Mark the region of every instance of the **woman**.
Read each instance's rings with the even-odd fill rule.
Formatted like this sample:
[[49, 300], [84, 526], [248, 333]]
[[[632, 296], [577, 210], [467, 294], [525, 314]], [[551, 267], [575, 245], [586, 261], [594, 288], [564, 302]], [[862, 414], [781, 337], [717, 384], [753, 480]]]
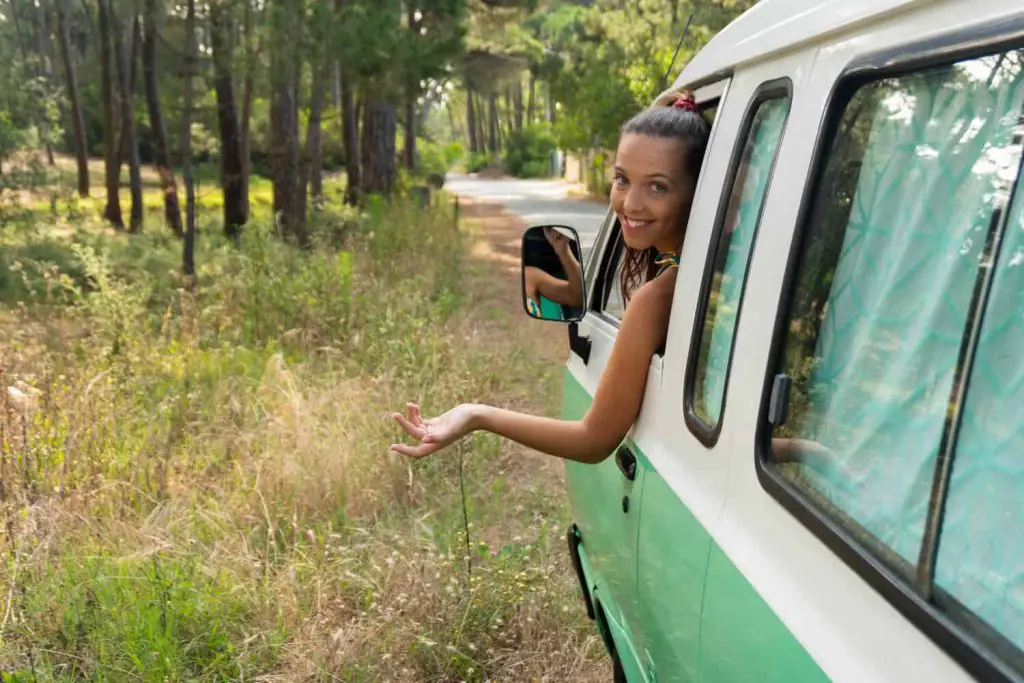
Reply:
[[[561, 306], [579, 308], [583, 306], [582, 298], [583, 290], [581, 265], [573, 253], [570, 239], [552, 227], [543, 228], [545, 239], [554, 251], [567, 278], [561, 279], [544, 271], [540, 268], [531, 265], [524, 268], [526, 307], [529, 314], [536, 318], [552, 319], [556, 317], [542, 305], [546, 299]], [[559, 314], [556, 319], [562, 319]]]
[[627, 251], [620, 282], [624, 300], [628, 303], [616, 341], [587, 415], [577, 422], [530, 415], [477, 404], [463, 404], [436, 418], [424, 419], [417, 404], [409, 403], [407, 417], [395, 412], [394, 419], [419, 445], [395, 444], [390, 449], [414, 458], [432, 454], [476, 430], [486, 430], [556, 457], [587, 463], [599, 463], [620, 444], [639, 414], [650, 361], [666, 340], [679, 256], [710, 129], [690, 93], [676, 94], [669, 105], [656, 104], [624, 124], [617, 149], [610, 203], [620, 222]]

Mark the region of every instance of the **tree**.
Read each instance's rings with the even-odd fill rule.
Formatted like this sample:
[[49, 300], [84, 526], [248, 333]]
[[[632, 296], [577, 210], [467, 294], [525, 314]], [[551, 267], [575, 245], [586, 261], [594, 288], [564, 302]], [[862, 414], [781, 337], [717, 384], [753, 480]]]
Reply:
[[344, 73], [342, 77], [341, 98], [341, 113], [343, 121], [343, 144], [345, 152], [347, 184], [345, 199], [346, 203], [353, 206], [358, 204], [360, 199], [361, 173], [358, 119], [353, 85], [350, 75]]
[[120, 160], [116, 142], [117, 138], [117, 130], [115, 123], [114, 84], [111, 61], [111, 19], [109, 11], [109, 0], [97, 0], [98, 19], [100, 39], [100, 61], [103, 119], [103, 136], [105, 163], [106, 201], [104, 216], [116, 229], [124, 229], [124, 224], [121, 212], [119, 190]]
[[301, 211], [306, 212], [306, 198], [311, 194], [318, 203], [322, 196], [322, 123], [323, 111], [326, 104], [327, 88], [332, 62], [327, 53], [330, 32], [336, 19], [337, 9], [322, 3], [315, 3], [311, 9], [308, 25], [310, 53], [309, 61], [311, 73], [310, 95], [307, 128], [301, 163]]
[[186, 228], [183, 249], [183, 272], [186, 277], [193, 278], [195, 273], [195, 261], [194, 256], [196, 232], [196, 213], [194, 183], [192, 167], [191, 131], [193, 107], [193, 79], [198, 59], [195, 30], [195, 0], [187, 0], [187, 12], [185, 26], [186, 39], [184, 96], [181, 141], [181, 156], [183, 164], [183, 177], [186, 189]]
[[175, 178], [170, 159], [166, 128], [162, 113], [157, 66], [157, 36], [159, 28], [158, 0], [145, 0], [145, 10], [144, 33], [142, 43], [142, 56], [145, 92], [152, 139], [154, 161], [161, 183], [164, 200], [164, 212], [166, 221], [176, 235], [180, 237], [184, 235]]
[[407, 36], [400, 41], [396, 64], [403, 75], [402, 89], [405, 100], [405, 165], [410, 170], [414, 169], [416, 156], [416, 140], [417, 102], [424, 92], [424, 85], [444, 76], [450, 68], [452, 60], [464, 50], [466, 0], [419, 0], [407, 3], [405, 25]]
[[298, 44], [301, 34], [297, 11], [293, 4], [284, 0], [276, 0], [272, 7], [272, 28], [275, 48], [272, 55], [271, 151], [274, 172], [273, 209], [284, 232], [303, 245], [308, 244], [308, 234], [306, 230], [306, 217], [303, 210], [304, 202], [298, 195], [300, 191], [298, 120], [298, 76], [300, 65], [298, 58]]
[[397, 121], [394, 107], [380, 98], [374, 98], [367, 102], [364, 112], [362, 140], [362, 190], [364, 194], [377, 194], [386, 195], [390, 194], [394, 186], [397, 174], [396, 161], [396, 139]]
[[[113, 26], [114, 50], [120, 87], [120, 105], [122, 121], [122, 152], [127, 159], [129, 168], [130, 188], [132, 202], [130, 212], [130, 232], [135, 233], [142, 231], [143, 217], [143, 202], [140, 163], [135, 128], [133, 101], [133, 91], [134, 53], [139, 24], [138, 15], [134, 14], [132, 24], [133, 47], [126, 53], [124, 49], [122, 36], [123, 30], [112, 11], [109, 18]], [[116, 169], [120, 174], [120, 162]]]
[[226, 0], [217, 0], [210, 5], [210, 28], [215, 76], [214, 80], [220, 138], [220, 178], [224, 196], [223, 208], [225, 235], [236, 241], [240, 236], [242, 227], [248, 219], [247, 185], [243, 176], [246, 168], [242, 158], [243, 148], [235, 101], [231, 53], [228, 38], [231, 24], [230, 7]]
[[77, 170], [77, 189], [80, 196], [85, 197], [89, 196], [90, 182], [88, 164], [88, 153], [82, 107], [73, 55], [71, 50], [67, 0], [58, 0], [56, 4], [58, 41], [60, 49], [65, 85], [70, 108]]

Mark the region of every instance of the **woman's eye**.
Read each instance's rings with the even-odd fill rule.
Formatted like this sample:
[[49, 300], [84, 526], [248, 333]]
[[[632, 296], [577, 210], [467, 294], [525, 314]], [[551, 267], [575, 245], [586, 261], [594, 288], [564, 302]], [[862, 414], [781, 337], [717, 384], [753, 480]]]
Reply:
[[625, 185], [627, 182], [626, 178], [620, 174], [616, 174], [613, 179], [614, 183], [618, 185]]
[[658, 194], [662, 194], [668, 191], [665, 185], [655, 182], [657, 183], [652, 183], [651, 188], [654, 193]]

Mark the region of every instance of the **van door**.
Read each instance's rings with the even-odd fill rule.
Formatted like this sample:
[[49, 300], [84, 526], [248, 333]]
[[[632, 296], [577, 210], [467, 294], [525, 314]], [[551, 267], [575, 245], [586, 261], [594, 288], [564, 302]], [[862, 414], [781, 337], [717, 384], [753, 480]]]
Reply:
[[[670, 354], [652, 359], [642, 409], [636, 425], [616, 452], [598, 466], [567, 463], [567, 482], [572, 511], [582, 537], [582, 547], [595, 599], [600, 608], [598, 616], [607, 626], [628, 681], [638, 683], [648, 679], [647, 660], [643, 643], [643, 619], [637, 593], [640, 514], [647, 485], [645, 478], [651, 468], [647, 454], [658, 441], [656, 419], [663, 406], [663, 370], [670, 361], [678, 367], [685, 359], [685, 353]], [[624, 251], [618, 223], [612, 220], [596, 246], [588, 278], [588, 290], [591, 294], [591, 309], [580, 325], [580, 333], [591, 337], [592, 347], [589, 364], [576, 356], [571, 358], [567, 370], [564, 413], [568, 419], [579, 419], [588, 408], [614, 341], [624, 309], [618, 278]], [[714, 121], [716, 108], [725, 90], [726, 80], [699, 90], [695, 96], [705, 115]], [[680, 548], [694, 550], [696, 573], [686, 582], [693, 592], [691, 604], [699, 606], [703, 566], [707, 553], [684, 543]], [[684, 614], [695, 648], [699, 610]], [[678, 565], [665, 570], [678, 573]]]
[[[726, 385], [747, 270], [767, 189], [789, 112], [791, 82], [781, 77], [764, 82], [735, 77], [717, 122], [716, 139], [710, 149], [690, 224], [694, 229], [685, 246], [688, 272], [675, 297], [683, 297], [674, 307], [672, 326], [688, 334], [673, 336], [685, 368], [684, 382], [665, 384], [663, 425], [685, 423], [684, 434], [676, 436], [675, 449], [648, 462], [639, 543], [639, 609], [644, 625], [643, 640], [651, 681], [701, 681], [708, 564], [714, 546], [710, 532], [724, 503], [728, 462], [716, 448], [723, 423]], [[675, 345], [667, 353], [677, 353]]]
[[[642, 681], [645, 676], [635, 649], [632, 625], [638, 623], [636, 612], [636, 533], [643, 482], [643, 470], [636, 465], [636, 447], [628, 437], [613, 454], [597, 465], [566, 462], [567, 488], [574, 521], [580, 534], [582, 559], [586, 564], [590, 590], [605, 637], [611, 640], [629, 681]], [[612, 222], [603, 233], [593, 251], [588, 275], [589, 309], [579, 326], [579, 334], [590, 339], [590, 354], [586, 362], [577, 354], [571, 356], [566, 368], [562, 415], [567, 419], [581, 419], [589, 409], [618, 332], [623, 307], [613, 282], [622, 252], [617, 221], [612, 216]]]

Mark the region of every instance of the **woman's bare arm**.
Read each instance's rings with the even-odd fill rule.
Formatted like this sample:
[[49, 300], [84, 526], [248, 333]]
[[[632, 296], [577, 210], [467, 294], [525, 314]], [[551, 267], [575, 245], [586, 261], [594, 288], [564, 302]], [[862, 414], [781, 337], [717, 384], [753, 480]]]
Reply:
[[437, 418], [423, 420], [417, 406], [410, 404], [408, 417], [398, 414], [394, 416], [404, 430], [420, 442], [418, 446], [395, 444], [391, 449], [412, 457], [422, 457], [438, 451], [472, 431], [485, 430], [554, 456], [586, 463], [597, 463], [607, 457], [621, 441], [634, 423], [640, 411], [651, 359], [666, 339], [675, 275], [673, 270], [639, 289], [628, 306], [606, 368], [601, 378], [591, 407], [582, 420], [570, 421], [541, 417], [480, 405], [462, 405]]
[[582, 284], [579, 278], [579, 273], [570, 274], [570, 280], [564, 280], [557, 278], [534, 266], [526, 266], [526, 287], [528, 295], [535, 298], [537, 293], [558, 304], [575, 307], [582, 307]]

